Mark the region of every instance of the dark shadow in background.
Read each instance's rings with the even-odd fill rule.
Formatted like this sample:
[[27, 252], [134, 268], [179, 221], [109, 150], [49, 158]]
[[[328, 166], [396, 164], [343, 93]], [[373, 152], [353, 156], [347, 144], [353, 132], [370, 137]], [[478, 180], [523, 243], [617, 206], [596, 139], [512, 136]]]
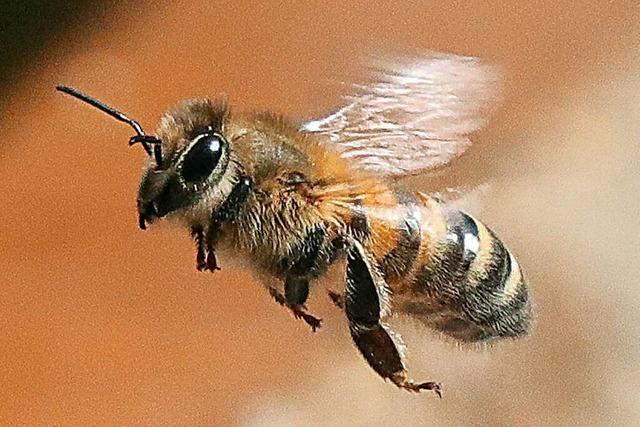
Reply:
[[[78, 28], [85, 26], [90, 28], [94, 26], [96, 21], [101, 19], [115, 3], [111, 2], [60, 0], [6, 0], [0, 2], [0, 93], [6, 94], [11, 86], [16, 83], [43, 49], [47, 41], [59, 35], [71, 26]], [[8, 101], [7, 96], [0, 96], [0, 111], [4, 109], [4, 103]]]

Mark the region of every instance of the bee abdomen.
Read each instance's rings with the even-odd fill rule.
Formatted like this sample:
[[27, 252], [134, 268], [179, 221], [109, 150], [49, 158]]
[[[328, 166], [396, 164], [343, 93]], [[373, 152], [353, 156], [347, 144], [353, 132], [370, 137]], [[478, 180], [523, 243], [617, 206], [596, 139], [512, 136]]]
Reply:
[[527, 333], [531, 320], [531, 310], [527, 285], [516, 259], [492, 231], [487, 229], [491, 242], [489, 256], [484, 260], [469, 270], [467, 280], [464, 285], [464, 290], [461, 294], [460, 307], [466, 316], [483, 329], [484, 333], [480, 335], [478, 339], [486, 339], [494, 337], [516, 337]]
[[419, 253], [421, 245], [421, 236], [420, 207], [414, 195], [407, 193], [396, 192], [399, 204], [402, 208], [399, 223], [396, 225], [397, 239], [393, 248], [383, 256], [380, 262], [380, 267], [384, 274], [386, 280], [391, 282], [399, 280], [409, 274], [413, 268]]
[[442, 212], [446, 217], [447, 227], [446, 236], [436, 243], [433, 254], [418, 270], [413, 280], [414, 288], [426, 296], [427, 303], [421, 309], [416, 303], [407, 308], [414, 314], [423, 316], [427, 323], [446, 334], [463, 341], [481, 341], [499, 337], [515, 337], [527, 333], [531, 320], [531, 310], [527, 285], [516, 259], [491, 230], [465, 213], [455, 210]]

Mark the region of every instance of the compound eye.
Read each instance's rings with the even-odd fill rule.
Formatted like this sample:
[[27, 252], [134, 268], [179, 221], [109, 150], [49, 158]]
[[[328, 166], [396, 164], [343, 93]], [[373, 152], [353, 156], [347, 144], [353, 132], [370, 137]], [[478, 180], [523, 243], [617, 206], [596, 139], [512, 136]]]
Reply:
[[185, 155], [182, 164], [181, 173], [185, 181], [190, 182], [200, 182], [209, 177], [219, 162], [222, 152], [222, 140], [220, 136], [212, 134], [203, 134], [196, 137], [188, 152]]

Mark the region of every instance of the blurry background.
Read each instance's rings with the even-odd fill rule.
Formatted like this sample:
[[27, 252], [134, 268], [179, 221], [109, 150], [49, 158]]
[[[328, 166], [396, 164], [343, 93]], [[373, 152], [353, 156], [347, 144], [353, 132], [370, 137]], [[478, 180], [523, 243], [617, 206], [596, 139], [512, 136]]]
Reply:
[[[100, 3], [38, 2], [3, 5], [1, 25], [0, 112], [0, 424], [278, 425], [624, 425], [640, 423], [640, 328], [638, 276], [640, 129], [640, 11], [636, 1], [558, 1], [418, 2], [411, 3], [328, 0], [257, 3], [247, 1]], [[379, 380], [352, 346], [344, 317], [331, 306], [321, 288], [310, 299], [310, 310], [324, 318], [324, 327], [316, 335], [275, 303], [247, 272], [222, 258], [223, 270], [213, 275], [195, 272], [193, 246], [186, 232], [168, 225], [138, 231], [134, 196], [143, 160], [142, 150], [125, 146], [132, 129], [53, 90], [56, 83], [72, 84], [132, 115], [151, 131], [165, 107], [183, 98], [226, 92], [236, 109], [271, 109], [300, 119], [317, 116], [335, 107], [344, 88], [339, 82], [355, 76], [358, 60], [370, 53], [433, 50], [479, 56], [504, 67], [507, 77], [506, 102], [488, 128], [477, 136], [477, 145], [451, 169], [450, 184], [492, 182], [480, 216], [500, 234], [520, 259], [533, 284], [538, 318], [532, 337], [482, 350], [460, 349], [401, 319], [395, 322], [408, 345], [410, 370], [416, 379], [443, 381], [445, 397], [406, 394]], [[416, 185], [427, 190], [431, 183], [416, 179]]]

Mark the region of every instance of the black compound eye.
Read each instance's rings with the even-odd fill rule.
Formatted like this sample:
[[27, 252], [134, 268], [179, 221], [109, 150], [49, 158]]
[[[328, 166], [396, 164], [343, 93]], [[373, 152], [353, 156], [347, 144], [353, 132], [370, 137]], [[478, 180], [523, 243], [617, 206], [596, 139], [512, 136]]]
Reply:
[[222, 153], [222, 140], [220, 136], [209, 134], [202, 134], [195, 138], [195, 142], [190, 148], [184, 157], [182, 164], [181, 173], [185, 181], [190, 182], [200, 182], [207, 178], [212, 173], [219, 161]]

